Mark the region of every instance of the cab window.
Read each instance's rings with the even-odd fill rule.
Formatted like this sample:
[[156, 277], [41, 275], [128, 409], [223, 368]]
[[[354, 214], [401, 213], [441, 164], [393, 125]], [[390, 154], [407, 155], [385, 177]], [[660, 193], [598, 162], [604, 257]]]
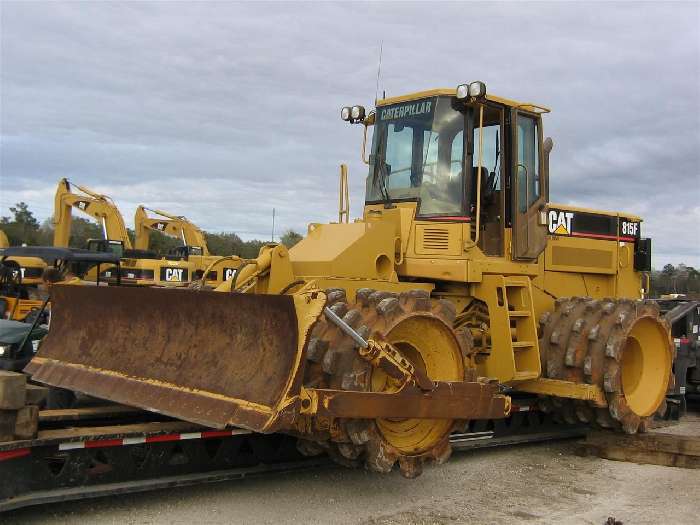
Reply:
[[539, 199], [540, 195], [539, 134], [537, 119], [519, 114], [517, 124], [518, 156], [516, 170], [518, 179], [518, 211], [524, 213], [535, 202]]
[[455, 105], [452, 97], [436, 97], [402, 103], [378, 108], [373, 139], [373, 153], [370, 158], [370, 167], [367, 185], [366, 202], [373, 203], [385, 201], [414, 200], [418, 202], [418, 214], [423, 217], [463, 215], [465, 182], [462, 173], [462, 142], [456, 138], [463, 128], [464, 116]]
[[391, 175], [388, 179], [388, 189], [396, 189], [409, 187], [416, 184], [411, 184], [411, 164], [414, 132], [412, 127], [392, 123], [387, 126], [386, 159], [387, 165], [391, 167]]

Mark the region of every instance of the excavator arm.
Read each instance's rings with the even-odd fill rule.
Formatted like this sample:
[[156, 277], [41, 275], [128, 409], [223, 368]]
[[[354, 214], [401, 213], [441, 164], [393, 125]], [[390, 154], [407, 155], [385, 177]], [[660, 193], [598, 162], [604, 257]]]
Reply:
[[[61, 247], [68, 247], [69, 243], [72, 220], [72, 212], [74, 207], [93, 218], [101, 225], [105, 240], [118, 240], [122, 242], [125, 249], [132, 249], [132, 247], [123, 218], [114, 202], [107, 196], [95, 192], [79, 185], [70, 183], [67, 179], [63, 178], [59, 182], [56, 190], [53, 222], [54, 228], [54, 246]], [[77, 189], [80, 193], [75, 192], [73, 188]]]
[[[147, 250], [149, 246], [150, 231], [157, 231], [173, 237], [181, 239], [185, 246], [194, 246], [202, 248], [202, 255], [206, 256], [210, 255], [208, 249], [203, 231], [185, 217], [183, 216], [176, 216], [160, 210], [147, 208], [141, 205], [137, 208], [134, 219], [136, 236], [135, 239], [135, 245], [136, 249]], [[159, 216], [160, 217], [148, 217], [147, 210]]]

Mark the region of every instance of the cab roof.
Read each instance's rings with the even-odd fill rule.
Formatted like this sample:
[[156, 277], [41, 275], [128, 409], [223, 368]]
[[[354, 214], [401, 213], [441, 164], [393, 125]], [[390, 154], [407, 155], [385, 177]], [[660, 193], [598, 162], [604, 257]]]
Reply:
[[[399, 96], [381, 99], [376, 102], [377, 107], [415, 100], [420, 99], [437, 96], [456, 96], [456, 88], [438, 88], [436, 89], [421, 91]], [[509, 106], [523, 109], [527, 111], [545, 113], [549, 113], [550, 109], [541, 105], [529, 102], [520, 102], [510, 99], [504, 98], [489, 94], [487, 94], [485, 99]]]

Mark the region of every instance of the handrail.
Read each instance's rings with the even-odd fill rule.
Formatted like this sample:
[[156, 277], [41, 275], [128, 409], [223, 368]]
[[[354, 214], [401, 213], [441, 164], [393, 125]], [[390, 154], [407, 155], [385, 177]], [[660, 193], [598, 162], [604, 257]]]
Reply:
[[481, 198], [480, 200], [481, 192], [481, 170], [483, 162], [483, 123], [484, 105], [481, 103], [479, 113], [479, 143], [478, 166], [477, 173], [476, 206], [475, 229], [475, 235], [472, 243], [477, 246], [480, 236], [480, 206]]
[[348, 223], [350, 210], [349, 199], [348, 176], [348, 167], [344, 164], [340, 164], [340, 177], [339, 200], [339, 223]]

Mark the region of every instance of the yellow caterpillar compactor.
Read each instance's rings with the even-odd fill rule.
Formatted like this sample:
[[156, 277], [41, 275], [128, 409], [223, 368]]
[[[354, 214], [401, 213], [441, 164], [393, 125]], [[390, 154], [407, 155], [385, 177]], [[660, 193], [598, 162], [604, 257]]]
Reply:
[[642, 429], [663, 403], [669, 383], [673, 352], [668, 328], [655, 306], [643, 300], [642, 271], [650, 269], [649, 240], [641, 238], [639, 217], [550, 204], [548, 162], [552, 142], [541, 135], [544, 107], [488, 95], [482, 82], [381, 100], [368, 115], [360, 105], [342, 109], [342, 119], [374, 129], [363, 218], [347, 223], [346, 171], [342, 166], [340, 223], [310, 224], [306, 238], [289, 250], [280, 245], [265, 246], [256, 260], [246, 260], [233, 278], [212, 291], [56, 286], [51, 331], [28, 368], [37, 380], [214, 427], [239, 426], [259, 432], [285, 432], [300, 436], [300, 449], [310, 454], [325, 449], [341, 462], [364, 462], [373, 470], [387, 472], [397, 461], [404, 476], [416, 476], [426, 458], [441, 461], [449, 457], [449, 432], [468, 419], [506, 417], [513, 391], [540, 394], [545, 409], [558, 412], [565, 419], [632, 433]]
[[[228, 257], [211, 255], [208, 248], [204, 232], [184, 216], [177, 216], [160, 210], [147, 208], [140, 204], [135, 213], [135, 249], [140, 250], [149, 250], [150, 231], [159, 232], [175, 238], [181, 239], [183, 245], [175, 249], [175, 254], [193, 265], [193, 272], [192, 279], [201, 279], [206, 272], [206, 278], [203, 282], [212, 285], [218, 285], [227, 280], [232, 278], [236, 270], [240, 265], [240, 259], [236, 257]], [[151, 212], [157, 216], [149, 217], [147, 211]]]

